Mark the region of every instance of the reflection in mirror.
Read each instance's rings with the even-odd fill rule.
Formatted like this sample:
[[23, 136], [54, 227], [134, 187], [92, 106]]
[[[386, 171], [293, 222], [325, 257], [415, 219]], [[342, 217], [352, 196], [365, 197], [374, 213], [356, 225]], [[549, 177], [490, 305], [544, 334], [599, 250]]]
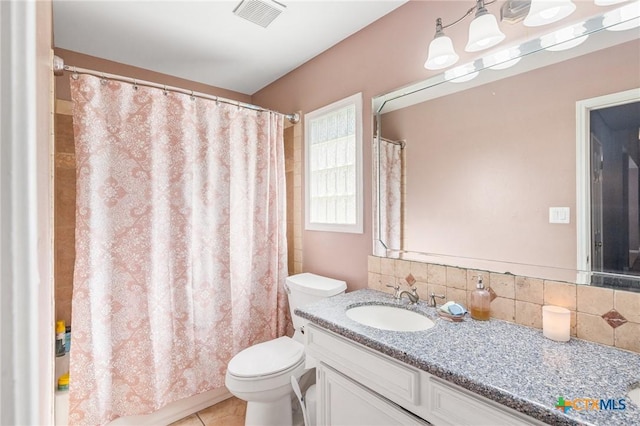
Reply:
[[404, 220], [402, 216], [404, 209], [404, 167], [406, 160], [404, 157], [404, 152], [405, 142], [380, 138], [380, 143], [378, 146], [379, 169], [380, 177], [379, 193], [380, 207], [383, 211], [380, 215], [380, 240], [383, 241], [387, 249], [398, 250], [402, 249], [403, 233], [403, 229], [402, 224]]
[[640, 222], [638, 214], [638, 182], [637, 165], [639, 161], [640, 127], [640, 98], [636, 101], [614, 106], [592, 109], [589, 116], [591, 161], [591, 180], [590, 184], [591, 198], [591, 270], [597, 273], [592, 280], [598, 284], [613, 285], [620, 284], [621, 279], [610, 274], [620, 274], [640, 277], [640, 261], [636, 260], [640, 244], [640, 236], [638, 229]]
[[[624, 177], [626, 196], [617, 198], [611, 206], [603, 208], [603, 220], [630, 224], [614, 238], [603, 233], [602, 265], [596, 265], [598, 252], [590, 248], [599, 240], [594, 236], [581, 237], [584, 228], [591, 229], [591, 213], [584, 214], [581, 198], [593, 200], [598, 194], [581, 197], [579, 185], [585, 170], [590, 173], [590, 154], [582, 164], [576, 155], [581, 143], [589, 147], [589, 130], [585, 141], [577, 140], [582, 132], [577, 121], [576, 105], [579, 101], [631, 90], [640, 91], [640, 31], [636, 28], [624, 31], [608, 31], [601, 29], [606, 17], [600, 16], [572, 26], [584, 28], [569, 38], [562, 36], [552, 43], [536, 39], [508, 49], [520, 51], [520, 56], [506, 55], [498, 60], [495, 52], [475, 61], [465, 74], [478, 73], [477, 79], [462, 83], [447, 82], [445, 73], [374, 99], [379, 187], [378, 192], [376, 254], [456, 266], [566, 281], [638, 287], [637, 282], [624, 279], [634, 270], [630, 260], [638, 258], [637, 210], [631, 207], [639, 194], [633, 192], [633, 164], [640, 161], [637, 155], [639, 123], [634, 124], [636, 139], [626, 144], [626, 158], [616, 162], [619, 175]], [[388, 196], [383, 193], [387, 161], [382, 162], [382, 149], [389, 144], [381, 139], [405, 141], [400, 211], [387, 217]], [[605, 259], [608, 246], [620, 253], [613, 268]], [[510, 61], [518, 62], [512, 68], [500, 70], [496, 66]], [[541, 48], [562, 45], [578, 44], [569, 50]], [[615, 211], [614, 219], [604, 219], [604, 209]], [[388, 231], [395, 226], [400, 237], [392, 240]], [[607, 206], [608, 191], [605, 186], [602, 193], [603, 205]], [[603, 272], [592, 280], [591, 270]], [[634, 14], [628, 21], [638, 21]]]

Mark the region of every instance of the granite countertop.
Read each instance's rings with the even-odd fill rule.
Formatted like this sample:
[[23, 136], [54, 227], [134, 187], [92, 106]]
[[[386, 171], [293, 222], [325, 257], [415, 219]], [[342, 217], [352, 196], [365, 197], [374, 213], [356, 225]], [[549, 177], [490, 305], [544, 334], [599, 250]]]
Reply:
[[[640, 407], [627, 396], [630, 389], [640, 384], [640, 354], [630, 352], [574, 338], [564, 344], [543, 338], [542, 331], [499, 320], [477, 321], [468, 318], [464, 321], [455, 323], [439, 318], [435, 309], [423, 302], [406, 308], [422, 313], [435, 321], [435, 326], [428, 330], [415, 332], [386, 331], [363, 325], [348, 318], [345, 313], [349, 307], [368, 304], [407, 305], [407, 300], [397, 301], [389, 294], [369, 289], [364, 289], [322, 300], [297, 309], [296, 314], [320, 326], [377, 351], [544, 422], [557, 425], [640, 425]], [[626, 400], [625, 410], [569, 410], [565, 413], [555, 407], [560, 396], [569, 401], [578, 398]]]

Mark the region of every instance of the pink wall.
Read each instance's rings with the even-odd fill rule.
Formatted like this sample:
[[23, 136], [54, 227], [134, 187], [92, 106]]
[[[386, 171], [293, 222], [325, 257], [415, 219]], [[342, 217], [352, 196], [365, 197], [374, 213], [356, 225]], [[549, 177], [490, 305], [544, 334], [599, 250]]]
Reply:
[[[412, 0], [253, 95], [250, 96], [181, 79], [56, 48], [56, 53], [64, 58], [66, 63], [97, 70], [166, 84], [252, 103], [285, 112], [294, 111], [307, 112], [361, 91], [364, 98], [363, 124], [364, 134], [364, 235], [308, 231], [303, 234], [305, 270], [346, 280], [350, 289], [367, 287], [367, 255], [372, 252], [371, 141], [373, 137], [370, 98], [407, 84], [427, 78], [437, 73], [423, 69], [428, 44], [433, 37], [436, 17], [440, 17], [447, 23], [457, 19], [469, 6], [467, 1], [424, 1]], [[474, 57], [463, 51], [468, 23], [462, 23], [446, 30], [447, 34], [453, 38], [462, 64]], [[550, 28], [528, 29], [520, 25], [501, 25], [510, 41], [531, 37]], [[69, 99], [67, 76], [56, 78], [57, 98]], [[588, 16], [603, 10], [582, 1], [578, 10], [573, 16]], [[492, 5], [488, 10], [499, 14], [497, 5]]]
[[[112, 74], [143, 80], [202, 93], [221, 97], [242, 102], [251, 103], [251, 96], [225, 89], [219, 88], [173, 76], [99, 58], [60, 48], [55, 48], [53, 53], [63, 59], [66, 65], [69, 65]], [[66, 100], [70, 100], [69, 72], [65, 72], [64, 75], [55, 78], [56, 94], [56, 99]]]
[[[390, 139], [407, 141], [406, 250], [573, 269], [576, 265], [576, 194], [575, 123], [576, 101], [631, 89], [640, 85], [640, 42], [635, 41], [604, 50], [386, 114], [382, 115], [382, 135]], [[571, 225], [548, 224], [548, 207], [571, 207]]]
[[[468, 2], [456, 1], [411, 1], [382, 18], [253, 95], [253, 103], [283, 111], [301, 111], [305, 113], [358, 92], [362, 92], [364, 100], [363, 122], [364, 136], [364, 179], [365, 233], [360, 235], [305, 231], [303, 236], [304, 270], [346, 280], [350, 290], [367, 287], [367, 255], [372, 253], [372, 198], [371, 141], [373, 136], [370, 98], [407, 84], [428, 78], [437, 73], [423, 69], [428, 47], [435, 31], [435, 19], [441, 16], [446, 24], [458, 18], [469, 6]], [[453, 38], [462, 64], [473, 57], [463, 51], [469, 23], [461, 23], [447, 30], [447, 34]], [[540, 29], [528, 29], [519, 24], [514, 26], [502, 25], [502, 29], [511, 41], [530, 37], [538, 33], [549, 31], [548, 27]], [[582, 1], [579, 9], [573, 17], [593, 15], [596, 8]], [[492, 12], [500, 14], [496, 5], [488, 7]]]
[[304, 270], [345, 280], [350, 290], [367, 287], [367, 255], [372, 252], [371, 142], [372, 138], [371, 98], [375, 96], [412, 81], [422, 80], [432, 74], [423, 69], [429, 38], [433, 36], [435, 19], [430, 19], [427, 11], [434, 5], [426, 2], [409, 2], [265, 88], [253, 95], [253, 103], [284, 111], [297, 111], [308, 112], [358, 92], [363, 92], [364, 220], [364, 234], [350, 234], [310, 231], [303, 232]]

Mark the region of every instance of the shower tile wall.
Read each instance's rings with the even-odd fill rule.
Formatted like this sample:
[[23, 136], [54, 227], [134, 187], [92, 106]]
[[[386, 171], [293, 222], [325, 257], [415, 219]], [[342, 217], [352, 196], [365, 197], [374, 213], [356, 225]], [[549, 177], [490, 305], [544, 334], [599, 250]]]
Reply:
[[54, 211], [54, 254], [55, 276], [55, 311], [57, 320], [64, 320], [68, 326], [71, 322], [71, 300], [73, 285], [73, 271], [75, 259], [75, 204], [76, 190], [75, 157], [72, 118], [69, 103], [58, 101], [56, 105], [55, 128]]
[[289, 275], [294, 274], [294, 216], [293, 212], [294, 208], [294, 187], [293, 182], [294, 178], [294, 126], [289, 126], [284, 131], [284, 144], [285, 162], [286, 184], [286, 199], [287, 231], [288, 265], [288, 271]]
[[[295, 274], [303, 272], [303, 253], [302, 248], [303, 242], [302, 237], [303, 229], [302, 206], [302, 149], [303, 151], [302, 127], [301, 123], [294, 125], [289, 125], [285, 131], [285, 149], [292, 150], [293, 157], [291, 159], [288, 155], [285, 162], [288, 172], [286, 177], [287, 181], [287, 191], [292, 190], [292, 195], [287, 197], [288, 237], [289, 241], [288, 245], [289, 255], [289, 274]], [[288, 173], [290, 169], [293, 173]]]

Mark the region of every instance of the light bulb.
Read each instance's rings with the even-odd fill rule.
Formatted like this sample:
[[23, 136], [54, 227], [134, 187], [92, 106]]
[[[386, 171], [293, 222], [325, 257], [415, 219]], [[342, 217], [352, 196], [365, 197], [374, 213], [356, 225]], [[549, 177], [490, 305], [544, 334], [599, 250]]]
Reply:
[[545, 49], [551, 51], [561, 51], [570, 49], [583, 43], [588, 37], [588, 35], [582, 35], [586, 31], [583, 25], [577, 25], [563, 28], [541, 37], [541, 46]]
[[523, 23], [525, 26], [534, 27], [549, 24], [560, 20], [568, 16], [575, 11], [576, 5], [570, 0], [531, 0], [531, 4], [528, 15], [525, 18]]
[[501, 70], [509, 68], [517, 64], [521, 60], [520, 53], [520, 49], [517, 47], [514, 48], [506, 49], [492, 54], [482, 59], [485, 67], [496, 70]]
[[635, 2], [603, 14], [603, 26], [606, 30], [613, 31], [622, 31], [635, 28], [640, 26], [640, 2]]
[[476, 70], [472, 63], [462, 65], [452, 69], [445, 71], [444, 79], [449, 81], [457, 83], [465, 82], [471, 80], [479, 75], [479, 71]]

